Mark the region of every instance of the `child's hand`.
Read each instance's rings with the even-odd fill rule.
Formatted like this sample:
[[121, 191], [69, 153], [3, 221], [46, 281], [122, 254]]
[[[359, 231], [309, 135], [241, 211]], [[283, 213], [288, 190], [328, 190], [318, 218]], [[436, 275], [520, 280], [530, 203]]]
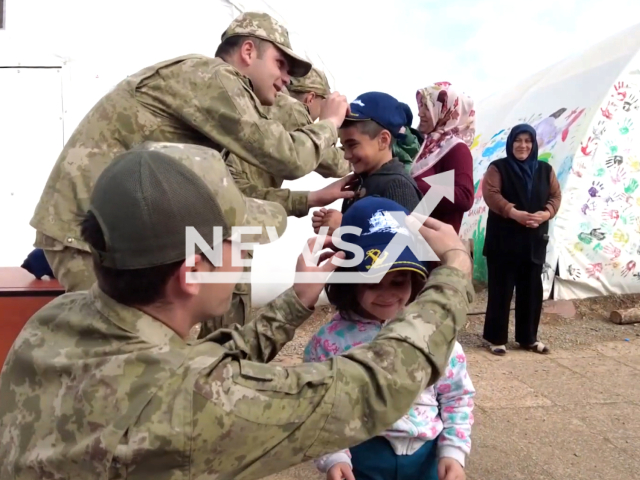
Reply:
[[325, 226], [330, 227], [326, 235], [331, 236], [336, 229], [340, 227], [342, 218], [342, 213], [334, 209], [326, 209], [324, 208], [313, 213], [312, 220], [312, 225], [316, 234], [319, 234], [321, 228]]
[[330, 468], [327, 473], [327, 480], [355, 480], [352, 470], [351, 466], [346, 463], [337, 463]]
[[464, 469], [460, 463], [456, 460], [448, 457], [444, 457], [440, 459], [438, 466], [438, 474], [439, 480], [466, 480], [466, 474]]

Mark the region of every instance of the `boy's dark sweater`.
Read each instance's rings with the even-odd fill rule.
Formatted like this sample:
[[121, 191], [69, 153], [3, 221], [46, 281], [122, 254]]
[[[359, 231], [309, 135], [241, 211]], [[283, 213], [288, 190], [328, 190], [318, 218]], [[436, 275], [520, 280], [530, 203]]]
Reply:
[[355, 189], [356, 194], [354, 199], [344, 199], [342, 207], [342, 213], [346, 212], [354, 202], [366, 196], [370, 196], [375, 195], [393, 200], [411, 212], [416, 208], [422, 198], [422, 194], [413, 178], [407, 173], [405, 167], [397, 158], [394, 158], [383, 165], [377, 170], [369, 174], [363, 174], [359, 175]]

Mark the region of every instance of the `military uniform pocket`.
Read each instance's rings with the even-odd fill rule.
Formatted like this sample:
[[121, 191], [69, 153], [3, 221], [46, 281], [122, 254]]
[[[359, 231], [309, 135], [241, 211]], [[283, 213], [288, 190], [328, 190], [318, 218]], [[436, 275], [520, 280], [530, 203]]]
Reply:
[[239, 370], [233, 375], [234, 389], [233, 395], [236, 399], [233, 408], [234, 414], [249, 421], [261, 424], [282, 425], [303, 422], [315, 409], [323, 397], [333, 378], [333, 372], [326, 367], [314, 364], [305, 364], [295, 367], [284, 368], [278, 366], [242, 360], [239, 363]]

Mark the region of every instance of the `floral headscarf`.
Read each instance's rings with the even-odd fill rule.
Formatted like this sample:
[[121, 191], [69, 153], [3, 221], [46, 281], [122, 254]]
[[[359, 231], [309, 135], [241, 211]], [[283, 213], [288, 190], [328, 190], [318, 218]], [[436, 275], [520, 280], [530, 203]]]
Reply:
[[415, 177], [434, 166], [452, 147], [459, 143], [464, 143], [468, 146], [472, 145], [475, 134], [475, 113], [473, 100], [467, 95], [458, 91], [447, 82], [438, 82], [417, 92], [418, 106], [424, 106], [431, 117], [435, 126], [434, 131], [427, 135], [411, 169], [411, 174]]

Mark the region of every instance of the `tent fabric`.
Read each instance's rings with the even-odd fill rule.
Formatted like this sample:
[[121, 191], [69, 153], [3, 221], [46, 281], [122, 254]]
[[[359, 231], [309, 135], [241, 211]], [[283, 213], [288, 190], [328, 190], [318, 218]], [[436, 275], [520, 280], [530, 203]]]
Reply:
[[506, 139], [512, 127], [520, 123], [529, 123], [536, 129], [539, 142], [539, 159], [552, 164], [561, 185], [563, 196], [560, 212], [550, 223], [550, 240], [543, 275], [545, 297], [562, 298], [584, 298], [590, 296], [640, 292], [640, 239], [640, 54], [640, 24], [554, 66], [536, 74], [505, 93], [490, 97], [478, 105], [477, 135], [472, 146], [474, 158], [475, 203], [462, 222], [461, 237], [474, 240], [475, 262], [474, 276], [477, 280], [486, 281], [486, 261], [481, 255], [488, 208], [482, 198], [482, 178], [489, 164], [494, 160], [505, 156]]

